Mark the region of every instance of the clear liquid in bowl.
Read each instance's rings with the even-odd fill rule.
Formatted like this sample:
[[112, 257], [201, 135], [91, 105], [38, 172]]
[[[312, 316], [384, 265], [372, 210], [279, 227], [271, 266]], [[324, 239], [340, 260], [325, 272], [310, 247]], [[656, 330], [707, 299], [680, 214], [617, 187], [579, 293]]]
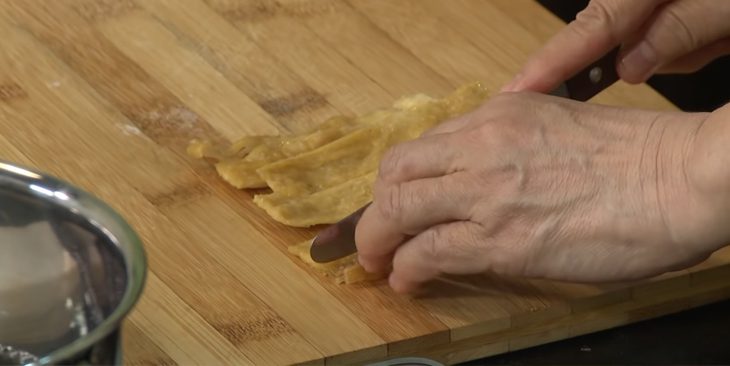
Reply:
[[100, 250], [98, 236], [69, 221], [55, 218], [51, 220], [40, 220], [17, 226], [0, 226], [0, 331], [0, 345], [41, 357], [50, 353], [84, 336], [101, 323], [108, 310], [103, 306], [110, 303], [110, 294], [114, 294], [118, 279], [106, 277], [110, 261], [109, 254]]

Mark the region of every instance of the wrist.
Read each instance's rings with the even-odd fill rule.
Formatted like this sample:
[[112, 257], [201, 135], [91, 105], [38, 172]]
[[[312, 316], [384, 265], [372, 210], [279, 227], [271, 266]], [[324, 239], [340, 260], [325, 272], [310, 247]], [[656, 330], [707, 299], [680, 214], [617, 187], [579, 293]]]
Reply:
[[730, 243], [730, 104], [729, 104], [709, 114], [702, 114], [702, 119], [693, 134], [691, 144], [686, 157], [684, 170], [690, 191], [700, 208], [695, 218], [685, 218], [694, 224], [696, 230], [694, 240], [714, 251]]

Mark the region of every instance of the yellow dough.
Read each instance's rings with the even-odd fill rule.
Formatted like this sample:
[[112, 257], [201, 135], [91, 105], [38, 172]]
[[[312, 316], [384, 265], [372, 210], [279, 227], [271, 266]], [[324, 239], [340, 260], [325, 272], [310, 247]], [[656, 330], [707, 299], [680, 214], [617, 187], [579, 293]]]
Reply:
[[311, 245], [311, 240], [309, 240], [289, 247], [289, 252], [297, 256], [304, 262], [311, 266], [316, 270], [327, 276], [334, 278], [335, 282], [339, 284], [343, 283], [348, 284], [379, 279], [383, 278], [384, 274], [370, 273], [367, 272], [357, 263], [355, 254], [330, 262], [324, 263], [318, 263], [313, 261], [309, 253]]
[[[187, 152], [194, 157], [214, 160], [217, 173], [226, 181], [238, 189], [269, 187], [272, 193], [255, 195], [254, 202], [275, 220], [290, 226], [301, 227], [335, 223], [372, 200], [372, 189], [380, 160], [388, 148], [399, 143], [417, 138], [424, 132], [442, 122], [473, 110], [486, 99], [488, 93], [478, 82], [462, 86], [443, 99], [437, 99], [421, 94], [404, 97], [394, 102], [393, 106], [354, 118], [342, 116], [332, 117], [315, 128], [300, 135], [274, 136], [246, 136], [223, 150], [207, 141], [192, 141]], [[375, 278], [357, 265], [353, 255], [331, 263], [320, 264], [313, 262], [309, 256], [309, 241], [290, 247], [291, 252], [320, 271], [333, 277], [339, 282], [350, 283]]]
[[268, 212], [275, 220], [299, 227], [311, 226], [324, 223], [333, 223], [338, 221], [360, 208], [372, 200], [372, 188], [376, 175], [374, 171], [352, 179], [331, 187], [306, 195], [291, 196], [277, 192], [266, 195], [258, 195], [254, 197], [254, 202]]

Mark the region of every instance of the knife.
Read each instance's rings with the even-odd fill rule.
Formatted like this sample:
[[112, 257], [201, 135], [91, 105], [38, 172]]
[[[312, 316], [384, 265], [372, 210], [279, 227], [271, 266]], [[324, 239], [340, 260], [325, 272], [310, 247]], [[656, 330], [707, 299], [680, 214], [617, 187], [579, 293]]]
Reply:
[[[620, 48], [616, 47], [599, 59], [572, 76], [548, 94], [580, 101], [586, 101], [616, 82], [620, 78], [616, 72], [615, 61]], [[355, 253], [357, 249], [355, 243], [355, 229], [360, 218], [365, 210], [370, 204], [369, 203], [337, 223], [329, 226], [322, 231], [313, 239], [310, 251], [311, 258], [318, 263], [330, 262]]]
[[574, 75], [548, 94], [580, 101], [586, 101], [618, 81], [619, 77], [616, 70], [615, 63], [620, 47], [616, 47], [599, 59]]

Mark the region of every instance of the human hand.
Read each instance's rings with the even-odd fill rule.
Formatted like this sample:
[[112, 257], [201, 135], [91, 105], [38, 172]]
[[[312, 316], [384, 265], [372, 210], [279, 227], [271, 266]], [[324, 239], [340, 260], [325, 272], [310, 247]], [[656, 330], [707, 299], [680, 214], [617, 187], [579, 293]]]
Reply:
[[638, 279], [685, 267], [702, 260], [725, 243], [712, 225], [724, 227], [712, 203], [716, 199], [701, 192], [694, 186], [696, 171], [687, 168], [696, 144], [694, 137], [708, 114], [653, 112], [592, 105], [534, 93], [507, 93], [496, 96], [472, 113], [440, 125], [419, 139], [395, 146], [383, 159], [374, 190], [374, 200], [357, 225], [356, 238], [360, 262], [368, 272], [390, 272], [390, 284], [398, 292], [408, 292], [440, 274], [469, 274], [490, 271], [500, 274], [588, 282]]
[[514, 79], [504, 87], [502, 91], [528, 91], [547, 92], [618, 45], [623, 45], [616, 64], [620, 78], [629, 83], [645, 82], [653, 73], [680, 73], [696, 71], [717, 57], [730, 53], [730, 1], [702, 0], [592, 0], [586, 9], [579, 13], [574, 20], [552, 38], [530, 58]]

